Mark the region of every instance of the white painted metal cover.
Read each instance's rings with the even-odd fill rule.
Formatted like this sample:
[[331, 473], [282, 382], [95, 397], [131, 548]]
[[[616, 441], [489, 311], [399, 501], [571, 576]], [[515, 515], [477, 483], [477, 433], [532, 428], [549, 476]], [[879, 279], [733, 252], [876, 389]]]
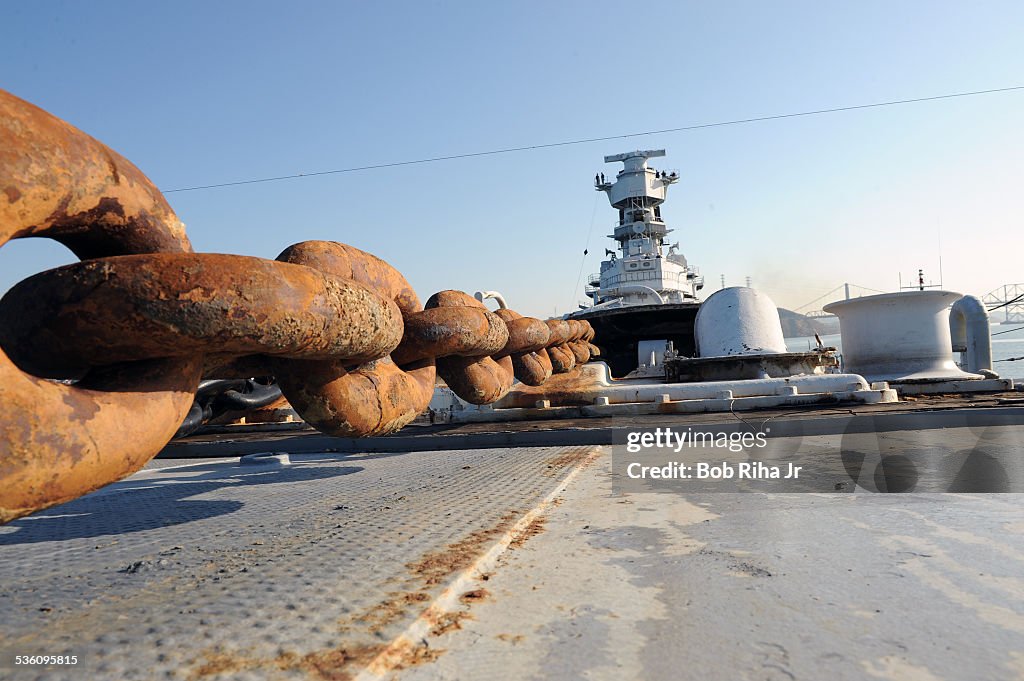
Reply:
[[717, 291], [702, 304], [696, 318], [695, 327], [696, 340], [699, 356], [704, 357], [782, 353], [787, 352], [777, 308], [773, 301], [764, 293], [748, 287], [731, 287]]

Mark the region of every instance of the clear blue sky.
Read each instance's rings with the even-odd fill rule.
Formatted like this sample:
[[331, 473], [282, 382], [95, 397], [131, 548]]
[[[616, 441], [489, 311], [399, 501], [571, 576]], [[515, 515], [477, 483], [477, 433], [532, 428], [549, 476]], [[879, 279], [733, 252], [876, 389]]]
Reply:
[[[635, 4], [591, 2], [166, 2], [40, 2], [6, 4], [0, 24], [0, 86], [77, 125], [132, 160], [163, 189], [625, 133], [748, 117], [1024, 84], [1024, 2], [679, 2]], [[980, 295], [1004, 283], [1024, 281], [1024, 91], [1000, 94], [231, 188], [167, 194], [198, 250], [274, 257], [288, 244], [305, 239], [338, 239], [383, 257], [402, 271], [424, 298], [442, 288], [499, 289], [520, 312], [542, 316], [568, 311], [584, 296], [576, 286], [584, 246], [590, 247], [582, 272], [597, 271], [615, 215], [591, 184], [604, 155], [639, 148], [667, 148], [663, 165], [682, 174], [663, 212], [685, 254], [708, 279], [707, 293], [750, 276], [782, 306], [797, 307], [844, 281], [888, 291], [921, 267], [937, 282], [940, 241], [946, 288]], [[70, 260], [69, 252], [51, 242], [27, 240], [0, 249], [0, 290], [35, 271]]]

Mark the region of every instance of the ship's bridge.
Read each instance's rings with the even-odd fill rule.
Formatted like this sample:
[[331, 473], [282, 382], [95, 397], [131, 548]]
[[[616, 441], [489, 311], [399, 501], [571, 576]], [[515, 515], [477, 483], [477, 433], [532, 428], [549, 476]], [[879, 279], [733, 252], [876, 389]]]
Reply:
[[[665, 150], [637, 151], [603, 157], [606, 163], [622, 161], [624, 168], [618, 172], [614, 183], [598, 180], [597, 189], [607, 191], [611, 206], [620, 210], [620, 222], [644, 219], [639, 215], [631, 215], [640, 212], [647, 213], [666, 200], [666, 187], [678, 180], [678, 173], [674, 171], [661, 171], [648, 167], [647, 162], [649, 158], [661, 157], [665, 155]], [[656, 216], [660, 218], [660, 211]]]
[[618, 212], [618, 218], [609, 237], [618, 243], [620, 253], [603, 262], [600, 274], [591, 277], [587, 291], [595, 305], [606, 304], [636, 305], [694, 300], [701, 285], [698, 274], [688, 267], [685, 257], [676, 251], [678, 244], [672, 246], [664, 253], [665, 238], [671, 232], [661, 216], [661, 204], [665, 201], [668, 186], [678, 181], [678, 172], [649, 168], [647, 160], [665, 156], [665, 150], [637, 150], [603, 157], [606, 163], [621, 162], [623, 166], [612, 183], [600, 172], [595, 177], [595, 188], [606, 193], [611, 204]]

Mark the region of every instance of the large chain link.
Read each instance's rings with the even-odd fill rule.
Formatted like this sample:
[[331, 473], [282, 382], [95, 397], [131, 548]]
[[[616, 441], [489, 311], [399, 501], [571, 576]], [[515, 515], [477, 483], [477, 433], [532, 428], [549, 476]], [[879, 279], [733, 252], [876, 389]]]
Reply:
[[353, 246], [313, 240], [288, 247], [275, 261], [235, 255], [193, 253], [182, 224], [159, 191], [134, 165], [97, 141], [33, 105], [0, 90], [0, 246], [17, 237], [48, 237], [66, 245], [83, 261], [35, 275], [11, 288], [0, 305], [0, 523], [73, 498], [138, 470], [169, 441], [189, 409], [200, 379], [275, 375], [286, 398], [307, 423], [328, 434], [355, 437], [395, 432], [423, 412], [432, 397], [437, 373], [462, 398], [477, 405], [493, 402], [510, 391], [514, 378], [533, 386], [591, 359], [593, 331], [587, 322], [533, 319], [506, 309], [492, 311], [459, 290], [438, 292], [423, 305], [404, 277], [386, 262]]

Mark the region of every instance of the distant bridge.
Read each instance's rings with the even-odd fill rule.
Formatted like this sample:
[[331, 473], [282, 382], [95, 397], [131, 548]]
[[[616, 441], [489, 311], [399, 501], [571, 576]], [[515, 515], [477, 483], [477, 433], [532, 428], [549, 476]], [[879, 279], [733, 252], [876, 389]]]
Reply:
[[[1004, 323], [1024, 323], [1024, 282], [1015, 284], [1005, 284], [980, 298], [989, 311], [993, 322]], [[833, 317], [820, 308], [828, 304], [821, 301], [834, 297], [833, 302], [863, 295], [859, 291], [866, 291], [872, 293], [885, 293], [870, 288], [844, 282], [827, 293], [793, 310], [801, 313], [810, 318]], [[852, 290], [857, 290], [859, 295], [852, 295]]]
[[1005, 284], [982, 297], [982, 301], [989, 310], [992, 321], [1003, 323], [1024, 323], [1024, 283]]
[[825, 294], [793, 310], [811, 318], [825, 318], [835, 316], [821, 310], [826, 304], [864, 295], [863, 291], [873, 294], [886, 292], [846, 282], [844, 282]]

